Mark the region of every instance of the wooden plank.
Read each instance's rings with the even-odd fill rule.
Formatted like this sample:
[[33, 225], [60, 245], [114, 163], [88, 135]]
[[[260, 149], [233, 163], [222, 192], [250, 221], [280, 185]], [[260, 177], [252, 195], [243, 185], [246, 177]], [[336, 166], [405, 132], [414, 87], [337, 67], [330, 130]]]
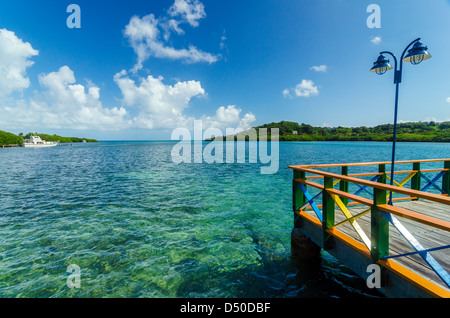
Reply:
[[[450, 235], [447, 231], [435, 229], [407, 218], [402, 217], [400, 220], [416, 238], [422, 244], [427, 248], [431, 248], [448, 245], [450, 241]], [[438, 276], [423, 260], [419, 255], [410, 255], [400, 258], [396, 258], [395, 261], [405, 266], [431, 280], [438, 284], [443, 285], [443, 283]], [[414, 251], [407, 241], [392, 227], [390, 227], [390, 255], [397, 255]], [[442, 210], [442, 205], [433, 202], [425, 201], [400, 202], [399, 205], [403, 208], [397, 207], [396, 208], [405, 210], [410, 207], [414, 208], [418, 214], [433, 214], [433, 207], [439, 206]], [[446, 250], [431, 252], [435, 257], [443, 268], [450, 272], [450, 253]], [[361, 226], [365, 231], [370, 231], [370, 220], [364, 217], [359, 221]], [[346, 233], [356, 239], [359, 237], [354, 233], [350, 233], [351, 229], [344, 228]], [[447, 210], [446, 216], [444, 210], [439, 214], [447, 219], [450, 219], [450, 212]], [[357, 212], [353, 208], [351, 211]]]
[[[426, 296], [450, 298], [450, 290], [431, 280], [426, 276], [401, 264], [396, 260], [380, 260], [378, 263], [387, 269], [386, 273], [386, 284], [383, 284], [380, 291], [391, 297], [400, 297], [404, 298], [419, 297], [428, 297]], [[367, 266], [373, 262], [370, 258], [370, 253], [364, 245], [356, 240], [340, 231], [334, 230], [328, 230], [329, 234], [335, 237], [336, 241], [333, 248], [330, 253], [364, 279], [368, 277], [367, 270]], [[317, 244], [322, 247], [322, 228], [320, 223], [316, 217], [310, 215], [303, 211], [300, 214], [304, 220], [301, 230]]]
[[[442, 229], [437, 229], [425, 224], [419, 223], [407, 218], [400, 217], [399, 220], [416, 238], [425, 248], [433, 248], [450, 244], [450, 233]], [[430, 216], [444, 220], [450, 220], [450, 208], [442, 204], [430, 201], [421, 200], [421, 201], [400, 202], [396, 204], [395, 208], [403, 210], [411, 210], [418, 214], [425, 216]], [[444, 285], [437, 275], [423, 260], [419, 255], [410, 255], [390, 260], [397, 262], [424, 277], [444, 287]], [[390, 255], [397, 255], [415, 251], [407, 241], [398, 233], [396, 229], [390, 226]], [[430, 252], [447, 272], [450, 272], [450, 256], [449, 249]], [[353, 228], [348, 224], [344, 224], [333, 230], [339, 231], [355, 240], [364, 244], [359, 236]], [[358, 218], [358, 222], [362, 230], [368, 235], [370, 235], [370, 214], [366, 214]], [[335, 216], [336, 224], [347, 219], [340, 209], [336, 209]], [[351, 214], [355, 215], [367, 209], [366, 206], [348, 208]], [[333, 193], [340, 190], [332, 190]]]

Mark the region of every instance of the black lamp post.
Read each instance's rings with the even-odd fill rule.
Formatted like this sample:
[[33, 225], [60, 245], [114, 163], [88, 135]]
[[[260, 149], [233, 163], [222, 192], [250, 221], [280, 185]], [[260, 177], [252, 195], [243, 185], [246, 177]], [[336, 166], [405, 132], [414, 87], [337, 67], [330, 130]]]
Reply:
[[[396, 86], [394, 119], [394, 129], [393, 144], [391, 166], [391, 171], [390, 184], [393, 185], [394, 179], [394, 172], [395, 154], [397, 131], [398, 96], [399, 84], [401, 83], [402, 77], [403, 62], [409, 62], [414, 65], [420, 64], [423, 61], [433, 57], [427, 52], [428, 48], [418, 38], [409, 44], [402, 53], [399, 66], [398, 64], [396, 56], [392, 53], [388, 51], [382, 51], [370, 71], [382, 75], [393, 68], [383, 54], [390, 54], [394, 59], [395, 64], [394, 83]], [[392, 205], [392, 191], [390, 194], [389, 204]], [[414, 46], [406, 53], [407, 51], [414, 43]]]

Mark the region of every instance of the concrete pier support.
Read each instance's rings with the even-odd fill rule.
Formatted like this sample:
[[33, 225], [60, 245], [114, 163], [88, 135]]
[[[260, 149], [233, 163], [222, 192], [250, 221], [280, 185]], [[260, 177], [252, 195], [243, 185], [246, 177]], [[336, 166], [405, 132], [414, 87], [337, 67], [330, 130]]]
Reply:
[[321, 247], [320, 247], [302, 233], [300, 229], [296, 229], [294, 228], [291, 233], [291, 250], [293, 254], [304, 260], [314, 260], [319, 258], [320, 256]]

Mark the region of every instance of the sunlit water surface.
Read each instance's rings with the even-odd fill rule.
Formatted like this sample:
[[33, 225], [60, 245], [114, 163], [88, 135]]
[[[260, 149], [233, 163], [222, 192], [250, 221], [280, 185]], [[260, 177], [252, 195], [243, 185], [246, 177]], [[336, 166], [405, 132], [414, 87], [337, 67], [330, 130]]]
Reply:
[[[262, 175], [259, 164], [174, 164], [170, 155], [175, 142], [101, 142], [43, 149], [0, 149], [0, 297], [292, 297], [379, 297], [377, 293], [367, 288], [365, 283], [324, 251], [317, 263], [304, 262], [291, 255], [290, 236], [293, 224], [292, 201], [292, 171], [286, 167], [291, 164], [334, 163], [390, 160], [391, 143], [326, 143], [280, 143], [280, 169], [275, 175]], [[397, 159], [448, 158], [450, 153], [450, 146], [446, 144], [398, 144]], [[81, 270], [81, 288], [69, 288], [67, 266], [77, 264]]]

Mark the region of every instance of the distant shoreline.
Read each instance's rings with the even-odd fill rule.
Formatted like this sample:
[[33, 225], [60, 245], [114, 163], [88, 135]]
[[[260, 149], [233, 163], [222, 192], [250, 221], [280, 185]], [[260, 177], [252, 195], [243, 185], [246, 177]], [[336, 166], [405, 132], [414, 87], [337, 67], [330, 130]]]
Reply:
[[[301, 140], [295, 141], [285, 141], [281, 140], [277, 142], [284, 143], [317, 143], [321, 142], [332, 143], [359, 143], [357, 142], [364, 143], [392, 143], [392, 141], [380, 141], [358, 140], [347, 141], [345, 140], [309, 140], [305, 141]], [[97, 143], [118, 142], [116, 143], [125, 142], [158, 142], [179, 143], [181, 140], [98, 140]], [[409, 143], [413, 143], [444, 144], [449, 142], [441, 141], [396, 141], [403, 144]], [[21, 144], [15, 144], [11, 145], [11, 144], [6, 145], [0, 144], [0, 149], [7, 148], [17, 148], [21, 147]], [[234, 140], [234, 142], [260, 142], [258, 141], [242, 141]], [[213, 140], [202, 140], [202, 142], [213, 142]], [[67, 145], [72, 143], [68, 142], [66, 143], [61, 143], [61, 145]], [[81, 142], [72, 142], [78, 144], [84, 144]], [[271, 143], [271, 140], [267, 140], [267, 142]], [[227, 142], [225, 139], [223, 142]], [[91, 141], [86, 143], [92, 143]]]
[[[286, 142], [295, 141], [299, 142], [326, 141], [331, 142], [335, 141], [342, 142], [346, 141], [369, 142], [393, 142], [393, 137], [394, 125], [390, 124], [379, 125], [374, 127], [368, 127], [364, 126], [351, 128], [343, 127], [314, 127], [310, 125], [287, 121], [283, 121], [276, 123], [265, 124], [228, 137], [234, 137], [234, 139], [259, 140], [259, 130], [266, 129], [268, 134], [267, 139], [271, 139], [270, 133], [274, 129], [278, 129], [279, 135], [277, 140]], [[439, 123], [431, 121], [432, 122], [415, 122], [399, 123], [397, 126], [397, 142], [437, 142], [439, 143], [450, 142], [450, 122], [441, 122]], [[224, 140], [227, 137], [223, 136]]]
[[72, 137], [67, 137], [59, 136], [55, 134], [51, 135], [39, 133], [29, 133], [26, 135], [20, 134], [18, 135], [0, 130], [0, 147], [4, 148], [5, 147], [17, 147], [23, 144], [24, 139], [29, 139], [31, 135], [35, 135], [39, 136], [42, 140], [51, 141], [58, 141], [63, 144], [68, 143], [73, 143], [94, 142], [98, 142], [98, 140], [86, 138]]

